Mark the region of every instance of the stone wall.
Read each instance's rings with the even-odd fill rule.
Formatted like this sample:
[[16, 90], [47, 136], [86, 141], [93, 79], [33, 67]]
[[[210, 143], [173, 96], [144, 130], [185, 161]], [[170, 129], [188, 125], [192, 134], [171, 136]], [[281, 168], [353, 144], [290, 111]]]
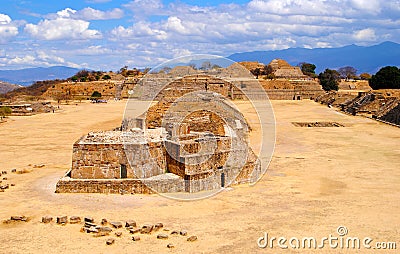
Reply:
[[73, 179], [69, 177], [65, 177], [59, 180], [56, 186], [56, 193], [93, 193], [116, 194], [143, 194], [162, 193], [185, 192], [185, 186], [184, 181], [182, 178], [166, 175], [163, 176], [165, 177], [157, 179], [114, 179]]
[[141, 178], [150, 177], [164, 173], [166, 168], [166, 163], [161, 142], [150, 143], [146, 144], [123, 144], [103, 143], [95, 144], [80, 143], [79, 141], [73, 145], [72, 168], [71, 177], [79, 179], [117, 179], [121, 178], [121, 165], [125, 165], [127, 172], [126, 178]]
[[399, 102], [396, 107], [395, 107], [390, 110], [385, 114], [378, 119], [387, 122], [392, 123], [399, 126], [400, 124], [400, 102]]

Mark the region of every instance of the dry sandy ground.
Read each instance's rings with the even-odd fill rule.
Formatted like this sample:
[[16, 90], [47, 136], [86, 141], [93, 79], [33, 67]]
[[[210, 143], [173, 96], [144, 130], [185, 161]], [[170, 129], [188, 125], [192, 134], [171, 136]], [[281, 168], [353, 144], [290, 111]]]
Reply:
[[[6, 183], [16, 183], [13, 187], [0, 194], [0, 219], [4, 220], [13, 215], [26, 215], [31, 221], [9, 224], [0, 224], [0, 253], [170, 253], [290, 253], [294, 252], [355, 253], [397, 253], [393, 251], [332, 249], [328, 246], [322, 249], [283, 250], [277, 247], [262, 249], [257, 246], [257, 239], [268, 232], [269, 236], [292, 238], [337, 236], [336, 228], [343, 225], [348, 228], [348, 236], [361, 238], [368, 237], [375, 239], [371, 245], [378, 241], [396, 241], [400, 246], [400, 145], [400, 129], [360, 117], [347, 116], [310, 101], [273, 101], [277, 122], [277, 142], [275, 152], [267, 173], [258, 184], [252, 187], [246, 185], [236, 186], [208, 199], [187, 202], [173, 200], [154, 195], [54, 194], [55, 184], [70, 166], [73, 142], [88, 131], [114, 128], [120, 123], [126, 102], [113, 102], [106, 104], [88, 104], [64, 106], [63, 111], [53, 114], [44, 114], [28, 117], [13, 117], [0, 125], [0, 170], [8, 170]], [[109, 247], [105, 243], [106, 237], [95, 238], [88, 234], [79, 232], [81, 225], [68, 224], [63, 226], [39, 223], [44, 215], [93, 216], [97, 222], [103, 218], [113, 221], [136, 220], [138, 224], [163, 222], [170, 229], [186, 229], [189, 235], [199, 236], [196, 242], [187, 242], [184, 236], [172, 236], [167, 240], [156, 239], [156, 235], [142, 235], [141, 241], [133, 242], [125, 229], [121, 238], [114, 237], [117, 242]], [[303, 128], [292, 126], [292, 121], [336, 121], [347, 126], [342, 128]], [[12, 168], [33, 170], [25, 174], [10, 174]], [[28, 164], [45, 164], [45, 168], [33, 168]], [[174, 243], [175, 249], [167, 249], [167, 243]]]

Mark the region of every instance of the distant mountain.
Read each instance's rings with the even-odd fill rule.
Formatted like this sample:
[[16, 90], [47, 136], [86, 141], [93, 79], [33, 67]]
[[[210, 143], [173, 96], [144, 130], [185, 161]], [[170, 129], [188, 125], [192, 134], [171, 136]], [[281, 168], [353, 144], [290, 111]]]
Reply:
[[46, 80], [61, 79], [65, 79], [72, 76], [80, 70], [78, 69], [69, 67], [61, 66], [53, 66], [55, 67], [42, 68], [44, 67], [22, 69], [18, 70], [0, 70], [0, 80], [11, 83], [26, 86], [30, 85], [36, 81]]
[[283, 50], [269, 51], [256, 51], [252, 52], [236, 53], [228, 57], [228, 58], [237, 62], [246, 61], [256, 61], [267, 64], [272, 60], [276, 58], [284, 59], [292, 65], [296, 65], [302, 62], [306, 62], [314, 64], [317, 66], [316, 73], [319, 73], [325, 70], [326, 68], [335, 69], [346, 66], [351, 66], [357, 69], [359, 74], [365, 72], [372, 74], [375, 74], [381, 67], [388, 66], [396, 66], [400, 67], [400, 44], [392, 42], [385, 42], [377, 45], [366, 47], [353, 45], [337, 48], [317, 48], [313, 49], [297, 48], [292, 48]]
[[0, 81], [0, 94], [4, 94], [8, 92], [16, 89], [22, 87], [19, 85], [11, 84], [7, 82], [4, 82]]

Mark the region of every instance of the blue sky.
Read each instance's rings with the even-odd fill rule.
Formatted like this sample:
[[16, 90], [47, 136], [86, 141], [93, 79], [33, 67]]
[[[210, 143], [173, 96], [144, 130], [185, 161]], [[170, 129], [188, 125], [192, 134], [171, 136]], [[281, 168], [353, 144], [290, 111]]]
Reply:
[[2, 0], [0, 10], [0, 69], [17, 69], [29, 67], [62, 65], [100, 70], [116, 70], [125, 65], [132, 67], [151, 67], [175, 57], [192, 54], [210, 54], [226, 56], [236, 52], [283, 49], [293, 47], [317, 48], [324, 47], [337, 47], [351, 44], [364, 45], [373, 45], [385, 41], [400, 42], [400, 0], [383, 1], [379, 0], [285, 0], [218, 1], [158, 0], [128, 0], [120, 1], [98, 0], [39, 0], [35, 1], [23, 0]]

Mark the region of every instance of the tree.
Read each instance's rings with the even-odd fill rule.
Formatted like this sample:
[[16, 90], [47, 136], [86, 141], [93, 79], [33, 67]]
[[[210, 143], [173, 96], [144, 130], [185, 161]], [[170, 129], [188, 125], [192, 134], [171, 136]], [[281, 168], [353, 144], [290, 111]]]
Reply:
[[128, 75], [126, 74], [128, 69], [128, 66], [125, 65], [124, 67], [120, 68], [119, 72], [117, 72], [125, 77]]
[[303, 74], [311, 77], [316, 77], [315, 71], [316, 67], [314, 64], [303, 62], [302, 61], [299, 65], [299, 67], [300, 67]]
[[338, 71], [340, 75], [340, 77], [347, 80], [349, 79], [353, 79], [357, 77], [356, 72], [357, 74], [357, 70], [353, 67], [349, 66], [345, 66], [338, 69]]
[[256, 69], [253, 69], [250, 71], [255, 77], [256, 75], [256, 79], [258, 79], [258, 78], [261, 73], [261, 69], [259, 68], [254, 68]]
[[364, 73], [360, 74], [360, 79], [363, 80], [369, 80], [371, 77], [372, 76], [368, 73]]
[[203, 62], [200, 69], [203, 70], [210, 70], [212, 66], [211, 62], [210, 61], [207, 61]]
[[7, 116], [10, 115], [11, 115], [12, 111], [11, 108], [10, 108], [6, 106], [0, 106], [0, 119], [2, 119]]
[[110, 75], [107, 74], [102, 77], [103, 80], [107, 80], [111, 79]]
[[325, 71], [319, 74], [319, 82], [322, 87], [325, 91], [335, 90], [337, 91], [339, 87], [338, 86], [340, 78], [340, 74], [335, 70], [327, 69], [325, 69]]
[[263, 69], [261, 74], [263, 75], [267, 75], [268, 76], [272, 74], [274, 73], [272, 72], [274, 72], [272, 67], [268, 64], [269, 65], [265, 65]]
[[89, 76], [90, 72], [87, 70], [84, 69], [80, 71], [75, 74], [76, 77], [79, 78], [85, 77]]
[[388, 66], [381, 68], [374, 76], [373, 74], [369, 82], [370, 87], [375, 90], [378, 89], [400, 89], [400, 69], [394, 66]]
[[194, 63], [190, 63], [188, 66], [192, 67], [194, 70], [197, 70], [196, 64]]
[[102, 97], [102, 94], [100, 92], [96, 91], [94, 91], [91, 96], [93, 98], [98, 98]]

